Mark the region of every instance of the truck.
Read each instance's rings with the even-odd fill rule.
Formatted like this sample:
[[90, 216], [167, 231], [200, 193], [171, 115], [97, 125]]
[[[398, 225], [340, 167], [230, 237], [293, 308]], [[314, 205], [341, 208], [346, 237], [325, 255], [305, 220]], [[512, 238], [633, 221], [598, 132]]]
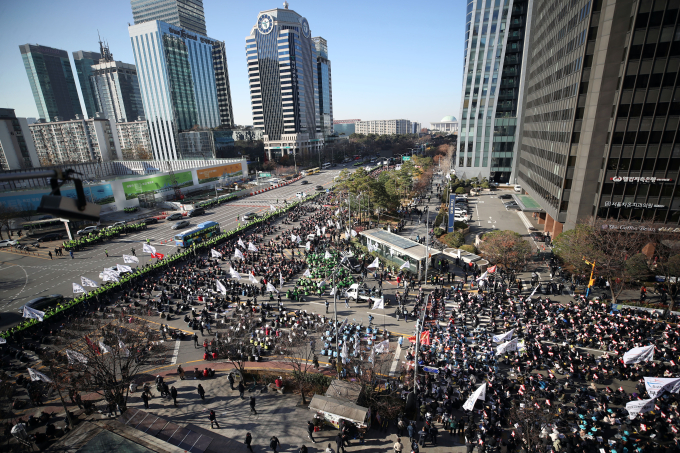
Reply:
[[370, 296], [370, 292], [365, 285], [360, 286], [360, 285], [355, 283], [348, 288], [346, 292], [346, 296], [350, 299], [356, 300], [358, 302], [367, 302], [372, 305], [376, 302], [382, 301], [382, 297], [374, 297]]

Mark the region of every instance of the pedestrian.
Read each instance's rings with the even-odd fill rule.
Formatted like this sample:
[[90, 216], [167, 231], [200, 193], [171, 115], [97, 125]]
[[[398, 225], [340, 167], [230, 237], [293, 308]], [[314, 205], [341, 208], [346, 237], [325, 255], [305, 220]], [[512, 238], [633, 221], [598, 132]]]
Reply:
[[196, 333], [194, 333], [193, 337], [192, 337], [194, 341], [195, 347], [196, 348], [198, 348], [198, 337]]
[[306, 446], [304, 445], [302, 445], [298, 451], [298, 453], [308, 453], [308, 450]]
[[254, 396], [250, 396], [249, 405], [250, 405], [251, 413], [251, 414], [258, 415], [256, 410], [255, 407], [256, 402]]
[[272, 436], [270, 440], [270, 448], [272, 449], [274, 453], [278, 453], [277, 450], [280, 444], [280, 443], [277, 437], [276, 436]]
[[245, 399], [244, 398], [245, 387], [242, 381], [240, 381], [238, 385], [238, 389], [241, 399]]
[[253, 452], [253, 450], [251, 446], [252, 438], [252, 436], [250, 432], [246, 433], [245, 444], [246, 445], [249, 451]]
[[69, 253], [71, 258], [74, 259], [74, 256], [73, 251], [70, 250]]
[[230, 373], [228, 376], [228, 380], [231, 390], [234, 390], [234, 384], [235, 380], [233, 376], [233, 373]]
[[414, 438], [415, 431], [415, 427], [412, 423], [407, 426], [407, 430], [409, 437], [409, 441], [412, 442]]
[[108, 257], [109, 257], [108, 251], [105, 249], [104, 248], [104, 252], [107, 258]]
[[185, 380], [185, 373], [180, 364], [177, 369], [178, 374], [180, 378], [180, 380]]
[[131, 250], [131, 252], [133, 256], [136, 256], [136, 252], [134, 247], [132, 247]]
[[170, 390], [170, 393], [172, 398], [174, 402], [174, 406], [177, 407], [177, 397], [178, 393], [176, 388], [174, 387], [176, 386], [172, 386]]
[[340, 453], [341, 449], [343, 453], [345, 453], [345, 449], [343, 443], [343, 438], [341, 433], [338, 433], [335, 440], [336, 442], [336, 447], [337, 453]]
[[327, 447], [324, 453], [334, 453], [334, 450], [332, 448], [330, 443], [328, 443]]
[[201, 398], [201, 399], [205, 400], [205, 393], [204, 389], [201, 384], [198, 384], [197, 390], [199, 395]]
[[211, 429], [213, 429], [213, 423], [219, 430], [219, 425], [216, 419], [216, 415], [214, 411], [215, 410], [211, 410], [209, 415], [209, 419], [211, 423]]
[[329, 307], [329, 301], [327, 300], [325, 301], [326, 313], [328, 313]]
[[401, 441], [400, 437], [397, 437], [397, 439], [393, 447], [395, 453], [401, 453], [403, 449], [403, 445], [401, 442]]
[[146, 392], [143, 392], [142, 395], [142, 401], [143, 399], [145, 409], [149, 409], [149, 397]]
[[50, 251], [48, 251], [48, 254], [51, 260], [53, 259], [52, 252]]
[[314, 430], [314, 426], [313, 422], [309, 421], [308, 422], [307, 428], [308, 434], [308, 438], [314, 443], [316, 443], [313, 437]]

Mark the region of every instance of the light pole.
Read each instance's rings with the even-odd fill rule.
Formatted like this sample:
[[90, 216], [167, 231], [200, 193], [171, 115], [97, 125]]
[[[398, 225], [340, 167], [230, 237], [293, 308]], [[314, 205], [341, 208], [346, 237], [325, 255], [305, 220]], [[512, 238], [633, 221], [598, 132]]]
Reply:
[[419, 317], [416, 322], [416, 341], [415, 345], [416, 347], [414, 363], [414, 368], [415, 372], [414, 377], [414, 398], [416, 406], [414, 420], [417, 420], [418, 408], [417, 404], [419, 399], [417, 398], [418, 392], [417, 384], [418, 376], [418, 357], [420, 342], [420, 338], [423, 322], [424, 324], [424, 316], [425, 312], [428, 302], [429, 298], [429, 294], [426, 294], [424, 301], [424, 306], [421, 310]]
[[428, 267], [429, 261], [429, 206], [426, 206], [426, 241], [425, 272], [425, 284], [427, 284]]

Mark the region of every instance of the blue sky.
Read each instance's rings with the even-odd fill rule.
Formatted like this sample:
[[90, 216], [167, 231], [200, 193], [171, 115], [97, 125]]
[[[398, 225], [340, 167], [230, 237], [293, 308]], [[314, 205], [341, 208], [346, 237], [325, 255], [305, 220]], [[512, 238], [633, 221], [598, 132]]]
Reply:
[[[403, 118], [423, 123], [423, 128], [447, 115], [458, 116], [462, 76], [465, 2], [461, 0], [428, 0], [421, 2], [398, 0], [349, 0], [341, 1], [315, 0], [289, 0], [289, 7], [308, 19], [313, 36], [323, 36], [328, 42], [332, 72], [334, 119], [359, 118], [363, 120]], [[24, 0], [20, 1], [0, 1], [0, 107], [14, 108], [19, 117], [37, 117], [37, 112], [18, 46], [25, 43], [40, 44], [65, 50], [70, 54], [78, 50], [98, 51], [97, 30], [108, 43], [115, 59], [134, 64], [127, 27], [133, 21], [129, 0]], [[204, 0], [208, 36], [225, 42], [236, 124], [253, 124], [248, 89], [244, 43], [261, 10], [282, 7], [283, 0]]]

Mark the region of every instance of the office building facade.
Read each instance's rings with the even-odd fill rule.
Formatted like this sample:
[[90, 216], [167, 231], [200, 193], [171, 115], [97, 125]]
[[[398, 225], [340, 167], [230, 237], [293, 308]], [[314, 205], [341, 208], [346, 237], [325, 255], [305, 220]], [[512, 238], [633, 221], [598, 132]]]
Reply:
[[312, 40], [314, 42], [317, 56], [317, 62], [316, 60], [318, 83], [318, 107], [320, 119], [321, 130], [324, 137], [326, 137], [333, 134], [333, 119], [332, 88], [331, 63], [328, 57], [328, 48], [327, 41], [321, 37], [313, 37]]
[[161, 21], [152, 21], [130, 26], [129, 31], [131, 39], [145, 116], [148, 123], [155, 158], [159, 160], [174, 160], [180, 158], [177, 134], [195, 128], [214, 128], [221, 125], [221, 120], [216, 75], [213, 60], [213, 50], [218, 41], [183, 30]]
[[179, 134], [180, 151], [183, 159], [215, 159], [215, 143], [213, 133], [213, 131], [188, 131]]
[[93, 66], [90, 81], [95, 97], [97, 109], [102, 115], [116, 122], [124, 122], [135, 121], [139, 118], [144, 116], [144, 112], [136, 69], [135, 65], [125, 63], [118, 61], [105, 61]]
[[72, 70], [67, 51], [39, 45], [24, 44], [19, 46], [22, 57], [33, 95], [40, 118], [50, 121], [57, 119], [64, 120], [74, 119], [78, 115], [83, 115]]
[[91, 162], [101, 162], [122, 159], [115, 126], [109, 119], [101, 118], [84, 119], [80, 114], [80, 118], [68, 121], [37, 122], [29, 126], [39, 161], [40, 166], [48, 166], [64, 164]]
[[206, 36], [207, 34], [203, 4], [203, 0], [131, 0], [131, 4], [134, 23], [136, 25], [141, 23], [159, 20], [200, 35]]
[[411, 121], [403, 119], [397, 119], [395, 120], [383, 120], [361, 121], [354, 123], [355, 129], [355, 133], [367, 135], [369, 134], [382, 135], [407, 134], [412, 133]]
[[92, 73], [92, 66], [98, 64], [101, 58], [101, 54], [96, 52], [83, 51], [81, 50], [72, 53], [81, 90], [85, 109], [85, 113], [88, 118], [93, 118], [98, 110], [96, 104], [95, 95], [90, 80]]
[[341, 135], [344, 135], [348, 136], [354, 133], [356, 128], [356, 123], [362, 121], [359, 119], [352, 119], [348, 120], [334, 120], [333, 125], [334, 133]]
[[527, 14], [533, 0], [468, 0], [466, 17], [464, 69], [460, 113], [460, 133], [458, 137], [458, 153], [452, 164], [460, 178], [484, 177], [496, 182], [510, 182], [515, 162], [517, 126], [521, 121], [522, 89], [524, 74], [525, 45], [531, 16]]
[[[522, 132], [517, 181], [546, 210], [541, 219], [547, 231], [554, 235], [594, 216], [619, 221], [643, 221], [676, 226], [680, 221], [680, 189], [677, 185], [680, 167], [680, 146], [677, 135], [680, 110], [677, 74], [680, 70], [680, 34], [678, 30], [678, 0], [635, 1], [631, 0], [589, 1], [570, 1], [558, 8], [547, 2], [537, 0], [533, 14], [543, 19], [536, 23], [529, 69], [531, 76], [527, 79], [526, 116]], [[550, 41], [555, 48], [545, 47]]]
[[216, 86], [220, 119], [221, 125], [227, 127], [233, 127], [234, 123], [232, 100], [229, 80], [227, 59], [225, 47], [225, 43], [220, 41], [215, 41], [213, 48], [213, 63], [215, 74]]
[[283, 155], [304, 152], [319, 152], [323, 146], [323, 135], [320, 122], [316, 45], [311, 37], [311, 31], [307, 20], [294, 11], [288, 9], [286, 2], [283, 9], [274, 9], [261, 12], [246, 41], [246, 52], [254, 127], [264, 129], [265, 151], [270, 159]]
[[39, 160], [37, 154], [26, 118], [17, 118], [13, 109], [0, 108], [0, 170], [4, 171], [36, 168], [40, 166]]

